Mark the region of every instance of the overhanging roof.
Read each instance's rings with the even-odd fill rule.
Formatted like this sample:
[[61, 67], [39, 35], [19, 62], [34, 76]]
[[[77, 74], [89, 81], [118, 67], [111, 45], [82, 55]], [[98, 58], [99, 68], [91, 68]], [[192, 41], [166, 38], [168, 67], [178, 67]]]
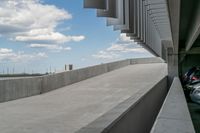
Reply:
[[169, 16], [167, 3], [166, 0], [84, 0], [84, 7], [87, 8], [96, 8], [97, 10], [97, 16], [100, 17], [107, 17], [107, 26], [111, 26], [112, 25], [114, 30], [121, 30], [122, 33], [126, 33], [129, 37], [145, 47], [148, 50], [156, 55], [161, 56], [162, 54], [162, 45], [161, 41], [164, 40], [172, 40], [172, 36]]

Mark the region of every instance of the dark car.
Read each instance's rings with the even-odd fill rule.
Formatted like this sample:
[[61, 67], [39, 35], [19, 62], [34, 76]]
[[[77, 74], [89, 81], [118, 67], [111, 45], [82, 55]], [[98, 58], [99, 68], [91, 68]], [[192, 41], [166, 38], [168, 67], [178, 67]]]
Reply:
[[195, 83], [197, 84], [191, 85], [189, 86], [191, 91], [190, 92], [190, 99], [194, 102], [200, 104], [200, 83]]
[[182, 79], [183, 85], [190, 84], [197, 82], [199, 82], [200, 80], [200, 67], [193, 67], [189, 69], [184, 75]]
[[192, 92], [190, 91], [192, 91], [197, 88], [198, 88], [199, 85], [200, 87], [200, 81], [196, 82], [198, 81], [191, 83], [190, 84], [186, 84], [183, 89], [184, 89], [185, 92], [190, 93]]
[[193, 84], [191, 83], [196, 83], [200, 81], [200, 70], [198, 67], [190, 76], [188, 82], [188, 83]]

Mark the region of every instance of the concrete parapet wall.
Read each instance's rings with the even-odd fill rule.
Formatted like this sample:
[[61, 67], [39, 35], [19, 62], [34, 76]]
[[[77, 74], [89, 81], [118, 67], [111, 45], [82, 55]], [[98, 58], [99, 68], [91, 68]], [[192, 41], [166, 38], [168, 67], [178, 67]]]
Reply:
[[41, 84], [42, 78], [40, 77], [37, 77], [33, 78], [24, 78], [12, 79], [0, 80], [0, 102], [4, 102], [6, 101], [13, 100], [30, 96], [40, 94], [41, 92]]
[[69, 71], [56, 74], [52, 75], [44, 76], [42, 82], [42, 93], [44, 93], [61, 87], [75, 83], [83, 80], [86, 79], [102, 74], [107, 72], [107, 69], [106, 64], [101, 64], [103, 65], [99, 65], [85, 68]]
[[142, 58], [130, 59], [130, 61], [132, 65], [135, 64], [141, 64], [154, 63], [165, 63], [165, 62], [162, 58], [158, 57], [154, 57], [150, 58]]
[[42, 82], [42, 93], [43, 93], [62, 87], [68, 85], [84, 80], [101, 74], [117, 69], [130, 65], [130, 60], [124, 60], [120, 61], [104, 64], [93, 66], [89, 67], [66, 72], [60, 73], [53, 75], [48, 76], [44, 76]]
[[164, 100], [168, 90], [167, 87], [167, 77], [165, 77], [159, 81], [156, 85], [151, 88], [144, 89], [134, 95], [125, 101], [115, 107], [108, 112], [91, 123], [85, 127], [84, 127], [75, 133], [149, 133], [153, 125], [155, 120]]
[[36, 95], [54, 90], [83, 80], [102, 74], [108, 72], [133, 64], [157, 63], [161, 63], [164, 62], [160, 59], [162, 58], [154, 57], [156, 58], [150, 58], [144, 59], [146, 58], [138, 59], [130, 59], [119, 61], [103, 64], [98, 65], [84, 68], [55, 74], [45, 76], [29, 78], [14, 78], [10, 79], [0, 80], [0, 102], [4, 102], [7, 101], [21, 98]]
[[126, 59], [128, 60], [123, 60], [119, 62], [119, 61], [114, 62], [110, 63], [105, 64], [107, 65], [107, 72], [117, 69], [122, 68], [120, 67], [124, 67], [130, 65], [130, 59]]
[[167, 96], [160, 112], [153, 127], [151, 131], [151, 133], [195, 133], [194, 129], [190, 115], [186, 101], [181, 84], [179, 78], [174, 78], [173, 82], [170, 88], [169, 92]]

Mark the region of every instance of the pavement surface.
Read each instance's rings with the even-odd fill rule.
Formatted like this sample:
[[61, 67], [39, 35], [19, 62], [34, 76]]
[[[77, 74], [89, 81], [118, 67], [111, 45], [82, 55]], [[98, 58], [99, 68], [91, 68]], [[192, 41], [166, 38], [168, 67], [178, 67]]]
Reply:
[[3, 103], [0, 103], [0, 133], [72, 133], [76, 131], [85, 126], [99, 117], [117, 105], [135, 94], [141, 90], [146, 88], [150, 88], [154, 86], [160, 80], [167, 75], [167, 68], [166, 64], [162, 63], [156, 63], [152, 64], [144, 64], [130, 65], [126, 67], [109, 72], [77, 83], [67, 86], [45, 94], [40, 95], [17, 100]]

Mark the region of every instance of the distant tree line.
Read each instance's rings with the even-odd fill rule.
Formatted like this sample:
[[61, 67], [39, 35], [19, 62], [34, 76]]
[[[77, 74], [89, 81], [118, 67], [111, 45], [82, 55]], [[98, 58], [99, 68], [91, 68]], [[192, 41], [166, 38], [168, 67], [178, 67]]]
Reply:
[[23, 73], [19, 74], [0, 74], [0, 77], [27, 77], [38, 76], [42, 76], [47, 74], [49, 73], [43, 74], [38, 73], [30, 74], [26, 73]]

